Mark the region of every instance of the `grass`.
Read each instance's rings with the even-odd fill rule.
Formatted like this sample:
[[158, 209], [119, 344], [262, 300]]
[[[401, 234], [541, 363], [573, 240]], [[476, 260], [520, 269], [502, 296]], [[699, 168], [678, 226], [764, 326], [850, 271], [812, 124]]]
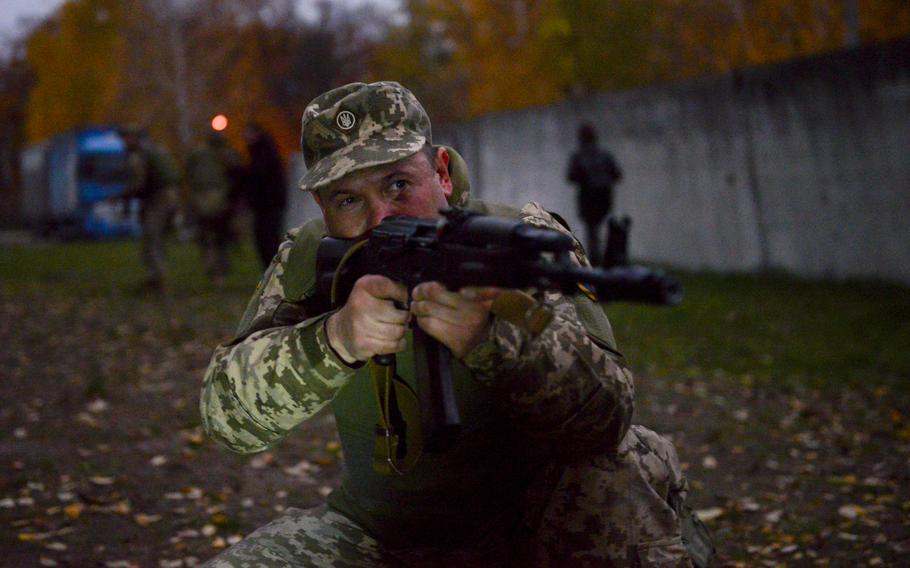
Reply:
[[[910, 288], [873, 281], [837, 282], [814, 281], [783, 275], [755, 276], [676, 272], [687, 294], [681, 306], [666, 308], [627, 304], [607, 305], [607, 311], [621, 349], [639, 372], [666, 377], [710, 377], [778, 388], [799, 383], [819, 387], [898, 385], [910, 378]], [[133, 292], [144, 277], [135, 242], [122, 240], [97, 243], [48, 244], [0, 248], [0, 293], [14, 295], [22, 293], [109, 296], [114, 305], [137, 301]], [[234, 269], [224, 289], [215, 295], [202, 272], [198, 249], [191, 244], [174, 242], [169, 248], [170, 288], [178, 313], [181, 308], [200, 311], [196, 317], [217, 317], [229, 325], [236, 322], [260, 274], [250, 245], [237, 246], [231, 255]], [[175, 341], [192, 330], [175, 328]]]
[[607, 305], [619, 344], [634, 365], [659, 376], [731, 378], [747, 384], [756, 383], [780, 388], [796, 383], [820, 387], [897, 385], [910, 377], [910, 290], [905, 287], [873, 281], [835, 282], [814, 281], [783, 275], [754, 276], [699, 273], [679, 273], [686, 296], [682, 304], [672, 309], [631, 305]]

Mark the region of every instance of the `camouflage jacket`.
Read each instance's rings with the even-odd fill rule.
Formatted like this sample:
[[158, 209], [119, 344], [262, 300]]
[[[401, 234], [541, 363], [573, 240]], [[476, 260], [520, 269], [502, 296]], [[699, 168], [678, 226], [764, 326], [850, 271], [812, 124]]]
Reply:
[[176, 187], [180, 182], [181, 176], [179, 168], [176, 162], [169, 152], [162, 146], [151, 142], [146, 142], [137, 149], [128, 153], [129, 178], [125, 190], [120, 196], [125, 197], [133, 197], [148, 200], [152, 199], [164, 189]]
[[[266, 272], [243, 317], [235, 339], [217, 348], [206, 372], [201, 400], [202, 421], [209, 435], [231, 450], [247, 454], [268, 448], [331, 402], [341, 436], [346, 465], [345, 480], [331, 503], [380, 535], [415, 534], [426, 527], [430, 516], [438, 528], [440, 511], [451, 512], [453, 531], [473, 520], [507, 509], [521, 498], [522, 483], [556, 454], [568, 457], [614, 451], [629, 427], [633, 408], [633, 378], [614, 346], [611, 328], [599, 304], [583, 295], [568, 297], [549, 292], [544, 299], [552, 306], [555, 318], [537, 338], [505, 321], [495, 318], [486, 339], [465, 357], [454, 370], [466, 434], [449, 456], [422, 456], [418, 466], [410, 475], [376, 477], [370, 470], [375, 404], [371, 402], [364, 369], [349, 368], [328, 346], [323, 323], [330, 314], [307, 314], [304, 300], [315, 286], [314, 251], [324, 229], [318, 220], [292, 231]], [[496, 215], [515, 214], [528, 223], [569, 232], [535, 202], [519, 211], [474, 201], [467, 207]], [[578, 263], [587, 263], [580, 245], [576, 243]], [[350, 416], [366, 414], [358, 421]], [[382, 530], [394, 524], [395, 530]]]

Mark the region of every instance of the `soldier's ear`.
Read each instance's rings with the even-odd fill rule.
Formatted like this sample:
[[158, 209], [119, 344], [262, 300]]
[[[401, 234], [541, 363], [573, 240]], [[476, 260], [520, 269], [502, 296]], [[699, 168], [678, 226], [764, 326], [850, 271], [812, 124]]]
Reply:
[[318, 192], [318, 190], [314, 191], [309, 192], [317, 205], [324, 213], [325, 210], [321, 197]]
[[436, 158], [434, 167], [437, 174], [445, 196], [447, 200], [453, 194], [453, 184], [449, 170], [450, 157], [447, 148], [439, 146], [435, 148]]

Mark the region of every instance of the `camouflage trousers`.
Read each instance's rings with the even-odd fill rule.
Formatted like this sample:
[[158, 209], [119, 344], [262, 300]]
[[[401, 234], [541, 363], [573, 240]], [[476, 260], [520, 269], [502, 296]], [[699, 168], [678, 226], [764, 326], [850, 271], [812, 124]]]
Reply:
[[686, 485], [673, 445], [650, 430], [633, 425], [616, 454], [601, 456], [554, 468], [547, 497], [537, 501], [541, 506], [529, 505], [527, 520], [534, 526], [526, 526], [522, 537], [495, 540], [482, 547], [451, 550], [390, 550], [348, 518], [326, 507], [307, 510], [292, 509], [204, 565], [211, 568], [336, 567], [452, 567], [537, 566], [541, 567], [590, 566], [685, 568], [692, 566], [682, 541], [676, 503], [681, 503], [686, 493]]
[[165, 266], [165, 243], [167, 232], [170, 228], [177, 206], [177, 188], [162, 188], [157, 194], [147, 200], [143, 204], [141, 216], [142, 231], [141, 240], [141, 257], [146, 269], [148, 282], [162, 283], [166, 271]]

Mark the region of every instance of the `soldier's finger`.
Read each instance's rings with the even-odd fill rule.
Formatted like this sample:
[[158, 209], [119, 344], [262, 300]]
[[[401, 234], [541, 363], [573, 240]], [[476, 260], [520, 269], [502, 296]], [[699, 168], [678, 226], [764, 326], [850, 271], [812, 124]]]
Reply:
[[382, 301], [381, 305], [377, 306], [373, 314], [374, 320], [381, 323], [403, 325], [409, 321], [410, 315], [408, 309], [400, 309], [389, 301]]
[[443, 285], [437, 282], [427, 282], [419, 285], [415, 288], [412, 295], [415, 300], [424, 301], [428, 301], [443, 305], [453, 309], [460, 309], [465, 303], [465, 299], [458, 293], [447, 290]]
[[404, 350], [407, 342], [403, 339], [395, 341], [390, 341], [385, 339], [383, 340], [376, 340], [370, 344], [370, 352], [373, 354], [385, 354], [398, 353]]
[[391, 324], [376, 322], [370, 327], [367, 333], [368, 336], [375, 340], [393, 341], [396, 342], [406, 334], [408, 328], [404, 325], [398, 324]]
[[380, 275], [366, 275], [357, 280], [354, 287], [360, 289], [372, 296], [384, 300], [391, 300], [406, 303], [408, 299], [407, 288], [402, 284]]

